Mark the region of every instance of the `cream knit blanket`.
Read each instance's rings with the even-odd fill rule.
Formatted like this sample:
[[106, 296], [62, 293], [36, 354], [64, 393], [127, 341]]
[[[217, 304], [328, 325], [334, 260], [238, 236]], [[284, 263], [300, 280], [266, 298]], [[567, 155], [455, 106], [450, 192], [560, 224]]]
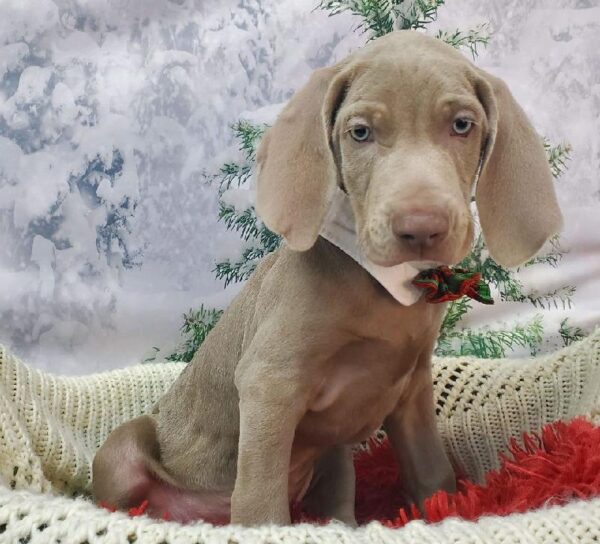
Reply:
[[[29, 368], [0, 346], [0, 542], [78, 543], [139, 542], [157, 543], [326, 542], [462, 543], [467, 542], [600, 542], [600, 500], [576, 501], [564, 507], [554, 507], [520, 515], [481, 518], [477, 523], [450, 519], [434, 526], [414, 521], [402, 529], [390, 530], [376, 523], [354, 530], [335, 523], [322, 527], [304, 525], [248, 529], [232, 526], [216, 528], [202, 522], [187, 526], [111, 513], [95, 507], [85, 496], [90, 490], [90, 468], [94, 453], [112, 429], [123, 422], [149, 410], [182, 370], [183, 364], [152, 364], [78, 378], [54, 376]], [[472, 479], [481, 481], [485, 472], [498, 466], [498, 457], [510, 440], [525, 431], [537, 431], [546, 423], [582, 415], [600, 423], [600, 329], [585, 340], [548, 356], [527, 359], [481, 360], [470, 358], [438, 359], [433, 362], [439, 428], [452, 461]], [[65, 496], [84, 495], [74, 499]]]

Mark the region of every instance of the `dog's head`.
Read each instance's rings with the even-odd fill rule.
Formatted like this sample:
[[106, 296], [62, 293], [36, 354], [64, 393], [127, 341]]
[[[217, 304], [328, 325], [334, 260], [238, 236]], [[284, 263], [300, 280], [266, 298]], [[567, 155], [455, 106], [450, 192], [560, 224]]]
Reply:
[[475, 195], [483, 234], [492, 256], [504, 266], [515, 266], [531, 258], [560, 227], [562, 220], [541, 140], [503, 82], [475, 67], [450, 45], [413, 31], [398, 31], [374, 41], [338, 65], [316, 71], [304, 88], [297, 92], [262, 139], [257, 155], [259, 166], [257, 208], [267, 227], [282, 235], [292, 249], [307, 250], [315, 243], [336, 184], [348, 192], [356, 218], [356, 228], [364, 255], [376, 264], [388, 266], [411, 260], [432, 260], [454, 265], [468, 253], [474, 236], [469, 204], [476, 173], [482, 169]]

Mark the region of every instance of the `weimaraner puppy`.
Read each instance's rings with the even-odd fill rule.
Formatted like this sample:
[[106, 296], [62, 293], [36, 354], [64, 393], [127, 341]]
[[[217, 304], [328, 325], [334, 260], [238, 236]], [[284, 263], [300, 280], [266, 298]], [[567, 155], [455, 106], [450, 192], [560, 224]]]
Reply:
[[398, 31], [377, 39], [334, 66], [316, 70], [304, 87], [295, 94], [262, 139], [258, 152], [257, 210], [268, 227], [285, 238], [281, 248], [263, 260], [184, 371], [151, 412], [115, 428], [97, 453], [93, 465], [94, 498], [124, 509], [148, 499], [150, 515], [160, 517], [164, 512], [183, 522], [196, 519], [249, 525], [290, 523], [290, 503], [301, 501], [305, 509], [315, 515], [355, 524], [352, 447], [383, 426], [396, 453], [407, 498], [419, 504], [438, 489], [455, 490], [455, 476], [436, 428], [432, 390], [431, 356], [445, 308], [443, 304], [401, 305], [355, 260], [319, 235], [336, 186], [346, 191], [354, 213], [356, 232], [361, 251], [369, 261], [387, 267], [408, 261], [428, 260], [455, 265], [469, 252], [474, 232], [469, 200], [479, 171], [475, 196], [481, 227], [491, 255], [502, 265], [515, 266], [529, 260], [560, 227], [562, 220], [541, 140], [503, 82], [478, 68], [447, 44], [414, 31]]

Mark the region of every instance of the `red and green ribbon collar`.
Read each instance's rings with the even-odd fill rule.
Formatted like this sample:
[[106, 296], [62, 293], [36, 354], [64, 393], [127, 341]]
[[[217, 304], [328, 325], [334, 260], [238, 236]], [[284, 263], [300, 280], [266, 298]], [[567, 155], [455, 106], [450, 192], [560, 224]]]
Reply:
[[458, 268], [451, 268], [447, 266], [441, 266], [436, 268], [428, 269], [421, 271], [412, 281], [413, 285], [426, 291], [425, 298], [426, 302], [433, 303], [441, 303], [456, 300], [464, 296], [471, 298], [484, 304], [494, 304], [490, 291], [489, 285], [482, 280], [481, 273], [477, 272], [470, 272], [464, 269]]

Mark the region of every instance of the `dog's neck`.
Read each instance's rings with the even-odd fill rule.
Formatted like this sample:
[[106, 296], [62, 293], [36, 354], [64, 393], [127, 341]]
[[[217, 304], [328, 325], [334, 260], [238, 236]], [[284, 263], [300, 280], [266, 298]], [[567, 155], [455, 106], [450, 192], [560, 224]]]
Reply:
[[382, 285], [396, 301], [406, 306], [416, 303], [421, 297], [423, 293], [422, 289], [415, 287], [411, 282], [421, 270], [438, 267], [440, 263], [433, 261], [412, 261], [389, 267], [380, 266], [368, 260], [361, 252], [355, 227], [355, 219], [349, 196], [341, 189], [336, 187], [329, 209], [319, 234], [352, 258]]

